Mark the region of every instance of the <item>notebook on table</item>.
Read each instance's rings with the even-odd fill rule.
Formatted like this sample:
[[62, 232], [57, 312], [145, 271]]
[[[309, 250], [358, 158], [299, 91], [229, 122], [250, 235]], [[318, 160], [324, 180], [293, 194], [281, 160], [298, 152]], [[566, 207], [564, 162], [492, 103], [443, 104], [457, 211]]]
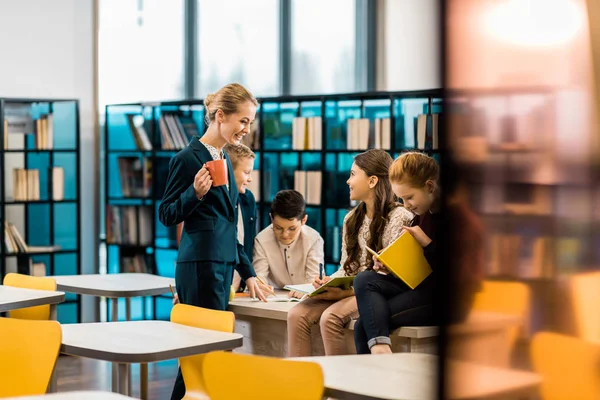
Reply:
[[332, 287], [338, 287], [341, 289], [346, 290], [350, 288], [353, 284], [354, 276], [349, 277], [337, 277], [332, 279], [317, 289], [314, 288], [312, 284], [308, 283], [309, 284], [288, 285], [284, 286], [284, 289], [292, 291], [296, 291], [301, 293], [308, 294], [310, 298], [326, 291], [327, 288]]
[[367, 250], [373, 255], [394, 275], [403, 281], [412, 289], [416, 288], [432, 272], [431, 268], [424, 255], [423, 248], [409, 232], [404, 231], [395, 241], [378, 253], [368, 247]]

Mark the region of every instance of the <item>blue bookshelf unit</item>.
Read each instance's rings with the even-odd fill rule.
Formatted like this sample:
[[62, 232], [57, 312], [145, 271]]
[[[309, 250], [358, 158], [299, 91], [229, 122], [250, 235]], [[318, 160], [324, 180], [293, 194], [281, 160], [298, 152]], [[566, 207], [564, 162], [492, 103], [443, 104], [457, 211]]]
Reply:
[[[0, 232], [0, 274], [3, 278], [9, 272], [37, 275], [73, 275], [81, 273], [81, 212], [79, 102], [71, 99], [32, 99], [0, 98], [0, 163], [3, 173], [0, 183], [0, 224], [4, 227]], [[67, 294], [64, 302], [57, 306], [58, 321], [62, 323], [75, 323], [81, 321], [81, 305], [80, 296]]]
[[[346, 182], [355, 155], [373, 146], [349, 147], [350, 119], [369, 119], [369, 124], [386, 119], [388, 138], [386, 149], [394, 157], [404, 151], [418, 150], [439, 156], [439, 150], [433, 148], [428, 125], [427, 141], [417, 150], [418, 116], [438, 114], [442, 111], [441, 89], [405, 92], [376, 92], [330, 95], [289, 96], [260, 98], [255, 129], [244, 141], [256, 152], [255, 170], [259, 172], [258, 209], [258, 230], [268, 227], [270, 202], [280, 189], [294, 189], [297, 183], [297, 171], [319, 173], [320, 183], [311, 196], [307, 196], [308, 224], [318, 230], [325, 239], [326, 273], [332, 274], [339, 266], [342, 222], [351, 206]], [[145, 259], [144, 271], [174, 278], [177, 249], [177, 229], [167, 229], [158, 220], [158, 210], [164, 189], [170, 159], [193, 135], [205, 132], [204, 111], [201, 99], [163, 102], [107, 105], [104, 133], [104, 165], [103, 172], [105, 213], [101, 239], [101, 271], [108, 273], [125, 272], [123, 267], [131, 269], [130, 258]], [[171, 295], [132, 300], [132, 319], [154, 318], [168, 319], [171, 306]], [[299, 116], [316, 121], [312, 129], [320, 130], [319, 141], [301, 149], [295, 144], [296, 120]], [[143, 183], [141, 189], [129, 191], [124, 181]], [[133, 220], [138, 227], [132, 230], [123, 227], [124, 220]], [[179, 132], [179, 146], [172, 138], [175, 131]], [[369, 125], [370, 142], [376, 129]], [[121, 233], [113, 232], [118, 223]], [[126, 231], [134, 236], [125, 240]], [[146, 135], [146, 143], [140, 137]]]

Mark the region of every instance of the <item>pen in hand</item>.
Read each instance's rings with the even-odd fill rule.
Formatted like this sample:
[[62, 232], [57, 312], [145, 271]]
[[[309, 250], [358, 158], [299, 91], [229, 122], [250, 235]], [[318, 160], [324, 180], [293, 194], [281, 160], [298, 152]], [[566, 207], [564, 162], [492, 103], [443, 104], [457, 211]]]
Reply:
[[321, 263], [319, 263], [319, 278], [322, 282], [323, 278], [323, 264]]

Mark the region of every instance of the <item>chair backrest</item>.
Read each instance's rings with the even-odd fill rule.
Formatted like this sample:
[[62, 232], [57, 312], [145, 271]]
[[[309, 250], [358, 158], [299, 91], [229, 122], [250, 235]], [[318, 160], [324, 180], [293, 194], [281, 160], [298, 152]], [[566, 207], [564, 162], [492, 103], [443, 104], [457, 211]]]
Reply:
[[[8, 273], [5, 277], [3, 283], [7, 286], [39, 290], [56, 291], [56, 282], [53, 278], [47, 277], [37, 277], [14, 273]], [[9, 316], [12, 318], [36, 320], [46, 320], [50, 319], [50, 305], [39, 306], [9, 311]]]
[[600, 309], [600, 272], [575, 274], [569, 277], [569, 285], [570, 293], [573, 305], [574, 322], [576, 327], [577, 336], [583, 339], [594, 341], [600, 341], [600, 315], [598, 310]]
[[511, 327], [509, 333], [509, 337], [510, 349], [512, 349], [521, 329], [525, 335], [528, 331], [528, 324], [530, 312], [530, 289], [526, 284], [518, 282], [496, 281], [483, 281], [482, 290], [476, 294], [473, 309], [479, 311], [486, 311], [514, 315], [520, 317], [523, 321], [521, 327]]
[[[171, 322], [198, 328], [233, 333], [235, 324], [235, 316], [233, 312], [215, 310], [183, 304], [175, 304], [171, 312], [170, 318]], [[179, 362], [186, 388], [186, 393], [205, 394], [205, 388], [201, 370], [205, 354], [180, 358]], [[192, 396], [186, 396], [187, 399]]]
[[542, 376], [541, 394], [543, 400], [568, 400], [572, 399], [585, 400], [596, 400], [600, 398], [600, 344], [594, 343], [570, 336], [547, 332], [541, 332], [534, 335], [530, 348], [531, 358], [534, 370]]
[[62, 332], [60, 324], [56, 321], [37, 321], [8, 318], [0, 318], [0, 398], [7, 397], [33, 395], [42, 395], [47, 391], [60, 349], [62, 338]]
[[[283, 399], [294, 400], [321, 400], [324, 390], [324, 379], [322, 369], [317, 363], [306, 361], [295, 361], [278, 358], [243, 354], [220, 352], [214, 352], [206, 355], [202, 368], [202, 372], [208, 396], [211, 400], [221, 400], [237, 398], [242, 394], [244, 399], [269, 400]], [[223, 378], [229, 376], [234, 376], [237, 384], [233, 385], [228, 379]]]

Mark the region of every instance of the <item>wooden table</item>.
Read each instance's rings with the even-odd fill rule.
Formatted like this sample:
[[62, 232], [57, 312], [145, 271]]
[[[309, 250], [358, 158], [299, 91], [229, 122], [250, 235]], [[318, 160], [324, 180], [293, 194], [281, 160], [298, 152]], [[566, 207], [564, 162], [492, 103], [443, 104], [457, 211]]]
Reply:
[[128, 394], [129, 390], [128, 383], [129, 373], [128, 364], [156, 362], [220, 350], [230, 350], [242, 346], [242, 335], [201, 329], [173, 323], [166, 321], [127, 321], [119, 322], [68, 324], [62, 325], [63, 333], [61, 352], [66, 354], [112, 362], [118, 364], [118, 392], [122, 394]]
[[71, 392], [64, 392], [46, 395], [22, 397], [12, 397], [4, 400], [124, 400], [133, 399], [132, 397], [128, 397], [123, 395], [110, 392], [94, 391], [75, 391]]
[[[326, 395], [340, 400], [349, 399], [356, 400], [437, 399], [437, 365], [439, 358], [435, 355], [415, 353], [397, 353], [389, 355], [360, 355], [296, 358], [296, 360], [310, 361], [320, 364], [324, 372]], [[448, 365], [450, 385], [447, 398], [455, 400], [478, 399], [487, 399], [499, 396], [523, 395], [535, 391], [542, 379], [535, 373], [483, 366], [463, 361], [450, 361]]]
[[65, 296], [65, 292], [37, 290], [13, 287], [4, 285], [0, 285], [0, 312], [5, 312], [17, 309], [43, 305], [50, 305], [51, 315], [51, 319], [56, 320], [56, 305], [64, 301]]
[[[117, 274], [94, 274], [51, 276], [56, 280], [58, 289], [71, 293], [111, 298], [112, 306], [112, 321], [118, 321], [118, 298], [126, 298], [126, 321], [131, 319], [131, 297], [162, 295], [170, 291], [169, 285], [175, 286], [175, 279], [144, 273], [119, 273]], [[140, 368], [140, 375], [141, 395], [142, 399], [147, 399], [147, 364], [141, 363]], [[113, 374], [112, 378], [113, 390], [117, 383], [117, 368], [113, 367]]]

